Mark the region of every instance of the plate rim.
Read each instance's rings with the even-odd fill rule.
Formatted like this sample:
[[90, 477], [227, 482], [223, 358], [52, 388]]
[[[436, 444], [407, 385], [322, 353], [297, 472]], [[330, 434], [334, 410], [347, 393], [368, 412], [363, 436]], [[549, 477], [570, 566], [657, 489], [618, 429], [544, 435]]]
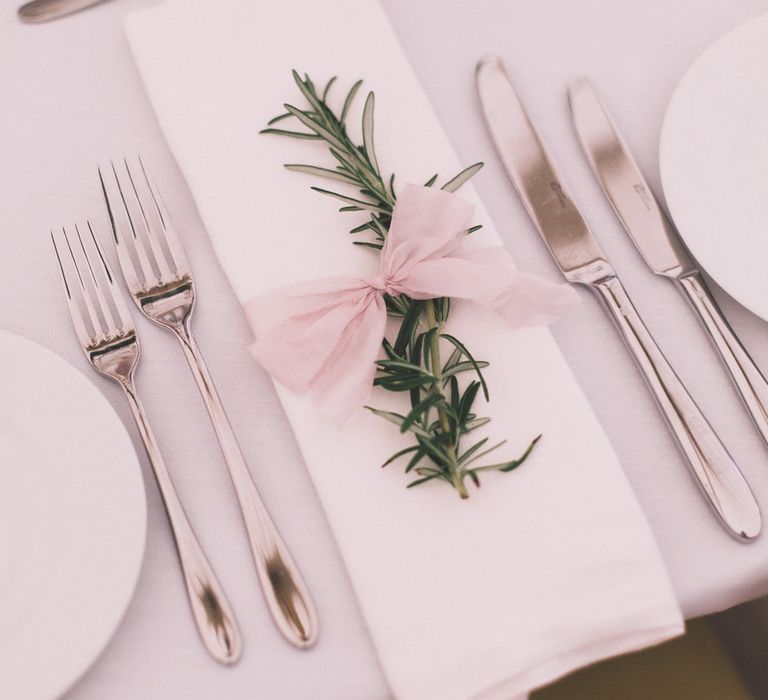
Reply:
[[[0, 353], [6, 353], [12, 363], [22, 355], [24, 362], [34, 355], [45, 359], [47, 365], [60, 375], [66, 372], [72, 382], [82, 386], [88, 402], [88, 410], [99, 414], [101, 421], [114, 425], [114, 435], [121, 433], [125, 436], [124, 442], [131, 447], [130, 457], [126, 456], [125, 461], [135, 463], [135, 478], [127, 480], [133, 482], [135, 490], [133, 498], [134, 506], [133, 527], [125, 529], [132, 532], [134, 560], [130, 567], [130, 580], [125, 579], [119, 601], [115, 600], [110, 621], [98, 635], [93, 635], [78, 663], [63, 671], [55, 671], [51, 674], [38, 674], [38, 683], [28, 689], [30, 698], [49, 700], [60, 697], [71, 689], [93, 666], [102, 655], [123, 622], [129, 606], [135, 595], [146, 555], [148, 509], [146, 487], [141, 463], [132, 438], [119, 414], [97, 384], [76, 366], [44, 345], [11, 330], [0, 328]], [[88, 420], [88, 414], [78, 412], [78, 421]], [[61, 403], [66, 403], [69, 398], [64, 398]], [[126, 561], [125, 557], [119, 557], [122, 562]], [[104, 611], [99, 614], [103, 620]], [[126, 465], [121, 463], [121, 469]]]
[[683, 206], [677, 198], [677, 182], [682, 179], [673, 174], [678, 170], [671, 163], [675, 160], [671, 154], [675, 151], [674, 122], [681, 103], [685, 104], [685, 91], [703, 64], [714, 56], [725, 47], [733, 45], [735, 38], [760, 24], [768, 24], [768, 13], [764, 12], [732, 28], [709, 43], [692, 61], [677, 82], [665, 109], [661, 127], [658, 150], [659, 174], [665, 202], [671, 217], [683, 241], [701, 268], [722, 290], [747, 310], [764, 320], [768, 320], [768, 303], [755, 299], [739, 285], [733, 282], [733, 276], [722, 272], [717, 264], [711, 264], [711, 251], [709, 247], [701, 244], [701, 238], [691, 235], [691, 230], [697, 227], [687, 224], [689, 207]]

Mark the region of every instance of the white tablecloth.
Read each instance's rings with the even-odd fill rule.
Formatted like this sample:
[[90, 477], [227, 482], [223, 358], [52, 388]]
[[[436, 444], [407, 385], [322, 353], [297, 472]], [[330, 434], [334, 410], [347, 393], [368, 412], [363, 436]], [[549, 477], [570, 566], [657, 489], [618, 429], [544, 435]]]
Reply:
[[[84, 362], [63, 305], [47, 233], [51, 226], [92, 217], [103, 230], [105, 221], [94, 169], [99, 161], [137, 149], [148, 155], [186, 244], [199, 282], [198, 334], [235, 427], [271, 509], [311, 583], [323, 624], [322, 640], [312, 653], [298, 653], [280, 640], [258, 594], [231, 489], [203, 407], [172, 338], [145, 323], [140, 326], [145, 352], [139, 378], [160, 443], [173, 458], [174, 476], [191, 515], [237, 609], [248, 651], [234, 670], [215, 666], [195, 639], [159, 499], [150, 481], [148, 554], [137, 592], [121, 627], [104, 655], [68, 696], [74, 700], [253, 698], [384, 698], [388, 695], [327, 525], [269, 382], [246, 352], [250, 332], [213, 254], [191, 199], [161, 137], [121, 31], [123, 16], [145, 0], [119, 0], [49, 25], [24, 26], [15, 21], [15, 2], [3, 2], [0, 26], [0, 326], [51, 346], [100, 385], [136, 436], [118, 389], [96, 378]], [[768, 9], [767, 0], [651, 0], [641, 5], [624, 0], [530, 0], [481, 2], [384, 0], [385, 8], [459, 155], [468, 163], [482, 157], [489, 165], [475, 184], [517, 260], [539, 273], [556, 280], [555, 268], [507, 182], [491, 148], [474, 93], [473, 70], [477, 57], [493, 51], [504, 57], [520, 93], [571, 184], [574, 194], [652, 330], [732, 451], [768, 512], [768, 457], [700, 328], [678, 292], [646, 270], [594, 181], [572, 133], [565, 100], [566, 81], [581, 71], [592, 76], [653, 185], [658, 183], [656, 148], [663, 109], [677, 80], [696, 54], [718, 35]], [[704, 614], [768, 592], [768, 538], [747, 547], [730, 541], [716, 525], [690, 480], [661, 419], [611, 324], [596, 303], [588, 299], [553, 331], [620, 456], [655, 531], [686, 615]], [[718, 293], [724, 311], [761, 367], [768, 368], [767, 325]]]

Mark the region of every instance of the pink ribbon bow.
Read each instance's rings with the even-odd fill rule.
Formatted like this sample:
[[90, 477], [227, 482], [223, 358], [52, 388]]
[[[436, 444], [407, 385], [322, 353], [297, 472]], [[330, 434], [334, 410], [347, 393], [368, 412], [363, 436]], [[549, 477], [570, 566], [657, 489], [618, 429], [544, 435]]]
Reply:
[[573, 290], [515, 270], [505, 249], [498, 247], [470, 250], [463, 246], [475, 207], [453, 193], [407, 184], [394, 207], [391, 225], [380, 256], [379, 273], [365, 278], [337, 277], [302, 283], [254, 298], [246, 303], [246, 312], [256, 338], [251, 353], [275, 380], [297, 393], [312, 391], [330, 413], [340, 417], [365, 403], [372, 386], [387, 320], [384, 296], [404, 294], [419, 300], [443, 297], [472, 300], [494, 309], [515, 327], [550, 323], [577, 298]]

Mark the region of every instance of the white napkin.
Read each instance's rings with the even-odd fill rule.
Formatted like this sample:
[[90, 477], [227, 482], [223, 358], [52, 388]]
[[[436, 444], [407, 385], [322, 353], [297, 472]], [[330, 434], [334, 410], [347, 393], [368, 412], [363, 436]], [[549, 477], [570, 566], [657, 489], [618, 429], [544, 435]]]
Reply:
[[[512, 330], [494, 314], [471, 304], [455, 303], [450, 322], [451, 332], [467, 341], [476, 356], [492, 363], [486, 372], [493, 398], [481, 411], [494, 418], [487, 431], [494, 439], [511, 438], [498, 457], [515, 457], [540, 431], [544, 436], [528, 463], [512, 474], [490, 474], [465, 502], [443, 483], [406, 490], [401, 465], [378, 466], [407, 441], [394, 426], [361, 410], [351, 423], [338, 430], [320, 419], [311, 401], [277, 388], [341, 551], [385, 673], [396, 696], [405, 700], [507, 698], [548, 682], [581, 665], [658, 642], [682, 632], [681, 617], [654, 540], [609, 443], [547, 329]], [[190, 186], [223, 267], [242, 303], [265, 289], [304, 279], [373, 272], [376, 260], [371, 252], [352, 245], [347, 230], [359, 222], [355, 214], [339, 214], [335, 202], [309, 190], [318, 180], [282, 169], [283, 162], [328, 163], [320, 144], [257, 134], [286, 101], [302, 104], [289, 70], [307, 71], [318, 84], [337, 74], [336, 104], [356, 78], [376, 92], [376, 138], [379, 161], [384, 172], [396, 171], [398, 183], [423, 182], [438, 171], [443, 181], [462, 169], [380, 8], [374, 0], [299, 1], [268, 3], [234, 0], [171, 0], [129, 17], [127, 34], [158, 118]], [[472, 236], [478, 246], [501, 243], [471, 185], [459, 193], [478, 205], [477, 218], [486, 228]], [[372, 404], [402, 410], [401, 397], [376, 392]], [[333, 625], [332, 616], [320, 609], [323, 624]]]

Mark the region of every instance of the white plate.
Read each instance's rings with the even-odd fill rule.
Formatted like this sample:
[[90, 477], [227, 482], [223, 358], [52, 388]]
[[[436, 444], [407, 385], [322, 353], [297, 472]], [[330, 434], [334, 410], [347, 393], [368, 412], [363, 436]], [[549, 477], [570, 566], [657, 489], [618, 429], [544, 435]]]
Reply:
[[0, 697], [4, 700], [49, 700], [60, 695], [85, 671], [104, 648], [121, 619], [134, 590], [143, 557], [146, 527], [146, 502], [140, 467], [131, 441], [120, 419], [96, 387], [81, 373], [53, 353], [26, 339], [0, 330], [0, 597]]
[[768, 14], [733, 30], [717, 41], [700, 56], [684, 76], [675, 92], [665, 115], [660, 146], [660, 168], [665, 197], [672, 216], [686, 244], [702, 266], [722, 288], [742, 304], [763, 318], [768, 320]]

